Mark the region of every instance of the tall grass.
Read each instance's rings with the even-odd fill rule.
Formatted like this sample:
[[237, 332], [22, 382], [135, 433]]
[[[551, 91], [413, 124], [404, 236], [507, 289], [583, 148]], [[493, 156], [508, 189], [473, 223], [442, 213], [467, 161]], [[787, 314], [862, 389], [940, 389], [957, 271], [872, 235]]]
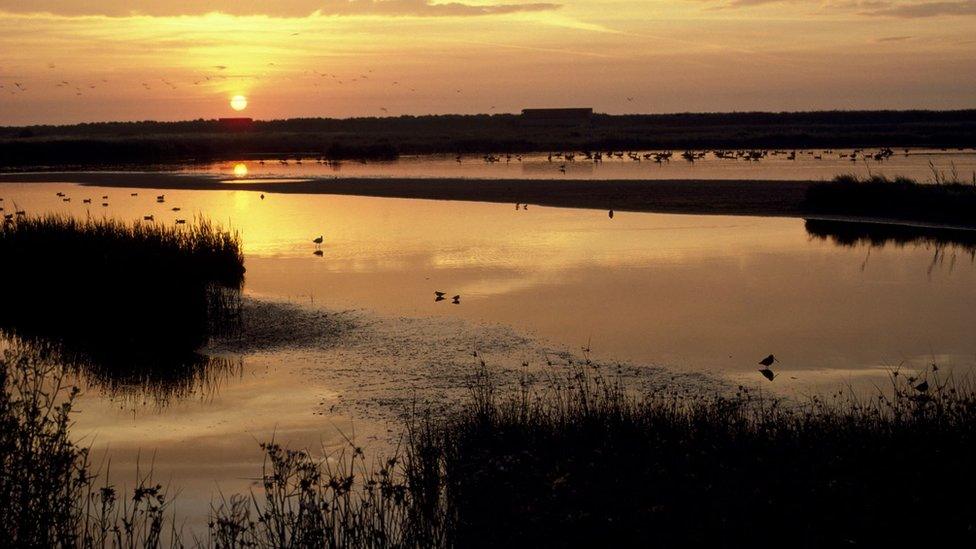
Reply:
[[855, 175], [842, 175], [830, 181], [810, 186], [801, 208], [808, 214], [841, 215], [957, 225], [976, 227], [976, 185], [956, 181], [950, 182], [943, 181], [935, 184], [923, 184], [907, 178], [890, 179], [877, 175], [867, 178], [861, 178]]
[[58, 215], [38, 217], [17, 216], [0, 226], [0, 258], [6, 268], [0, 270], [0, 285], [10, 290], [1, 298], [0, 326], [21, 335], [54, 336], [88, 350], [127, 351], [151, 351], [152, 356], [193, 351], [212, 335], [232, 328], [240, 310], [239, 292], [245, 275], [239, 237], [202, 218], [191, 225], [175, 227], [152, 223], [133, 223], [104, 219], [80, 219]]
[[[971, 384], [945, 376], [934, 366], [919, 374], [891, 373], [891, 384], [868, 397], [845, 391], [800, 402], [786, 402], [743, 388], [725, 396], [671, 391], [639, 396], [584, 364], [569, 364], [540, 391], [527, 384], [503, 392], [485, 372], [472, 383], [471, 397], [449, 416], [416, 413], [407, 426], [405, 447], [391, 459], [368, 462], [362, 450], [350, 443], [347, 453], [322, 459], [272, 442], [264, 445], [265, 467], [254, 492], [219, 498], [211, 513], [209, 534], [199, 543], [216, 547], [425, 547], [840, 546], [971, 546], [976, 540], [976, 481], [969, 470], [976, 446], [976, 392]], [[0, 408], [0, 542], [5, 546], [160, 546], [171, 517], [164, 488], [142, 477], [130, 502], [109, 486], [97, 488], [85, 452], [67, 438], [73, 394], [61, 385], [40, 384], [37, 355], [8, 353], [4, 359]]]
[[868, 399], [844, 392], [794, 405], [742, 389], [730, 396], [629, 395], [620, 385], [580, 368], [566, 380], [556, 380], [544, 395], [528, 391], [498, 396], [490, 380], [480, 382], [469, 405], [459, 414], [424, 431], [414, 442], [412, 469], [439, 470], [450, 529], [445, 539], [452, 546], [533, 546], [566, 547], [623, 546], [810, 546], [972, 543], [976, 537], [976, 505], [970, 496], [976, 485], [969, 469], [976, 446], [976, 400], [972, 386], [928, 372], [919, 377], [893, 373], [891, 387]]
[[166, 491], [161, 485], [153, 483], [151, 475], [138, 476], [130, 499], [108, 484], [98, 485], [96, 471], [89, 459], [89, 450], [76, 444], [70, 437], [71, 418], [78, 390], [66, 384], [62, 367], [30, 349], [6, 350], [0, 358], [0, 547], [161, 547], [164, 533], [168, 535], [168, 545], [179, 546], [180, 537], [168, 515], [169, 511]]

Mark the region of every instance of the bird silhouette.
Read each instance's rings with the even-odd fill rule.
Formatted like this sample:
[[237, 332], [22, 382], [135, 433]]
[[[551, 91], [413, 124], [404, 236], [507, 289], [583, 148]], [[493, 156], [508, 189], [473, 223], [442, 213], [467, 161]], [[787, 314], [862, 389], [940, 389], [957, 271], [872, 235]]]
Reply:
[[759, 362], [760, 365], [768, 367], [772, 365], [773, 363], [777, 361], [774, 355], [770, 354]]
[[320, 236], [314, 239], [313, 238], [313, 243], [317, 245], [315, 246], [321, 246], [324, 240], [323, 236], [321, 234]]
[[460, 304], [460, 295], [455, 295], [454, 297], [453, 295], [452, 302], [454, 304]]
[[434, 292], [436, 297], [441, 297], [442, 299], [445, 295], [445, 292], [440, 291], [436, 291]]
[[608, 213], [608, 217], [611, 219], [613, 219], [614, 215], [614, 213], [613, 209], [610, 209]]

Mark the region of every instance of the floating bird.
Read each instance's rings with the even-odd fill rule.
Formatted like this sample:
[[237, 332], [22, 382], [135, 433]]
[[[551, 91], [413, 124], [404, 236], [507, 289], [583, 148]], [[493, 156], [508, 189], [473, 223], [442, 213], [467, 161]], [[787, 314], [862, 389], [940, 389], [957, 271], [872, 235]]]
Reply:
[[154, 216], [152, 215], [148, 215], [143, 217], [143, 219], [146, 221], [154, 221]]
[[130, 197], [131, 196], [133, 197], [138, 196], [138, 193], [131, 193]]
[[87, 204], [91, 204], [92, 200], [90, 199], [83, 199], [83, 203]]
[[102, 198], [104, 200], [106, 200], [110, 197], [107, 195], [103, 195]]
[[104, 203], [103, 201], [102, 206], [105, 207], [109, 206], [109, 203], [105, 202]]
[[455, 295], [454, 297], [453, 295], [452, 302], [454, 304], [460, 304], [460, 295]]
[[171, 210], [175, 212], [181, 211], [181, 208], [179, 207], [173, 207]]

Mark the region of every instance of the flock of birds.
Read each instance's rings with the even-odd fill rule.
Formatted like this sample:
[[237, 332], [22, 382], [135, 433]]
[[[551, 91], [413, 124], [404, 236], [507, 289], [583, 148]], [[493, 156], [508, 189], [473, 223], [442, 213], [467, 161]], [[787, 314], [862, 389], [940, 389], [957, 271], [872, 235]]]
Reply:
[[[875, 151], [867, 151], [863, 149], [855, 149], [849, 152], [836, 152], [832, 149], [816, 150], [748, 149], [724, 150], [720, 149], [700, 150], [685, 150], [677, 156], [691, 164], [706, 159], [710, 153], [714, 159], [725, 160], [739, 160], [749, 162], [758, 162], [768, 158], [781, 157], [794, 162], [799, 157], [806, 156], [814, 160], [823, 160], [836, 155], [836, 159], [845, 159], [852, 162], [872, 160], [881, 162], [895, 155], [894, 149], [885, 147]], [[552, 152], [547, 154], [546, 161], [550, 163], [558, 163], [561, 171], [565, 173], [567, 164], [579, 161], [587, 161], [598, 164], [608, 160], [616, 159], [620, 160], [627, 159], [636, 162], [651, 162], [659, 164], [668, 163], [676, 156], [672, 150], [647, 152], [607, 150], [609, 151]], [[509, 163], [513, 161], [522, 162], [524, 156], [517, 154], [487, 154], [482, 156], [482, 160], [488, 164], [503, 162]], [[456, 156], [456, 163], [461, 163], [463, 158], [460, 154]], [[906, 148], [903, 152], [905, 156], [909, 156], [910, 150]]]

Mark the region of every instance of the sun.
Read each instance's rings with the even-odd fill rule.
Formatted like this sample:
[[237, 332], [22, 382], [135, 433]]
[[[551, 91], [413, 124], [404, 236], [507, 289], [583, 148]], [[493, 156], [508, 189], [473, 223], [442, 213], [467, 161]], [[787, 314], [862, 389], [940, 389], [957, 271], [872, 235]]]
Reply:
[[235, 95], [230, 101], [230, 106], [236, 111], [243, 111], [247, 107], [248, 103], [247, 98], [242, 95]]

